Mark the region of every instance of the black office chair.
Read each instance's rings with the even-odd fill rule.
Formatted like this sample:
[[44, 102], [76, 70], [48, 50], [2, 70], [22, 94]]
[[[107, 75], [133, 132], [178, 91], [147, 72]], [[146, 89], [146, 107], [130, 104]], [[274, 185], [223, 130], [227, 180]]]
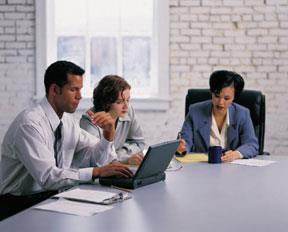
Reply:
[[[259, 145], [259, 155], [269, 155], [269, 152], [263, 152], [264, 146], [265, 124], [265, 95], [261, 91], [249, 90], [243, 90], [243, 91], [238, 98], [233, 101], [249, 109], [252, 120], [254, 127], [255, 133], [258, 139]], [[186, 98], [185, 111], [185, 115], [187, 115], [189, 109], [189, 105], [195, 103], [207, 100], [212, 98], [211, 93], [209, 89], [189, 89]]]

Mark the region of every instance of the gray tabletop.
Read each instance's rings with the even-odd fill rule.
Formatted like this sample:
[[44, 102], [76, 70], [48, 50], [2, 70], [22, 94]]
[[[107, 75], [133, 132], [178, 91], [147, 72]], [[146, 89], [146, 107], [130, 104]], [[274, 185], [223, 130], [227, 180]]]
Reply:
[[[265, 167], [253, 167], [228, 164], [209, 164], [205, 163], [187, 164], [179, 171], [168, 172], [166, 181], [143, 187], [132, 192], [133, 198], [124, 202], [116, 204], [112, 209], [91, 217], [83, 217], [30, 209], [24, 211], [1, 222], [0, 223], [0, 232], [20, 231], [24, 232], [39, 231], [43, 232], [99, 231], [138, 231], [195, 231], [199, 232], [214, 231], [228, 232], [267, 231], [288, 232], [288, 186], [287, 181], [288, 157], [266, 157], [264, 157], [278, 162]], [[99, 188], [98, 184], [89, 188]]]

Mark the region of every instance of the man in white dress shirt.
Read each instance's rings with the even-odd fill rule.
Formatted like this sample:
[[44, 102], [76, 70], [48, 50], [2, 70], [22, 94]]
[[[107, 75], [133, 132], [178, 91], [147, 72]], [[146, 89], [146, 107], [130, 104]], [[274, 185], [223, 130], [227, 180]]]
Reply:
[[[40, 103], [21, 112], [11, 124], [4, 138], [2, 145], [0, 164], [0, 220], [8, 216], [18, 212], [49, 197], [58, 191], [81, 183], [90, 182], [94, 179], [103, 176], [119, 175], [126, 177], [132, 176], [131, 171], [123, 165], [117, 162], [113, 162], [116, 157], [116, 153], [112, 148], [115, 131], [115, 122], [112, 118], [109, 113], [101, 112], [89, 115], [94, 123], [102, 128], [104, 132], [104, 137], [99, 140], [80, 128], [78, 122], [74, 120], [72, 116], [66, 113], [74, 113], [81, 99], [81, 91], [83, 84], [83, 78], [84, 70], [71, 62], [65, 61], [57, 61], [49, 66], [46, 70], [44, 80], [46, 95]], [[61, 134], [55, 135], [56, 131]]]

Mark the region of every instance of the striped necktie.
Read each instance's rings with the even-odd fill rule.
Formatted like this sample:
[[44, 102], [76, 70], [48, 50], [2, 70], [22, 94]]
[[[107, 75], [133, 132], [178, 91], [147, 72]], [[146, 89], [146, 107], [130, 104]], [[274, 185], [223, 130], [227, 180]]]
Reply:
[[58, 166], [59, 156], [61, 144], [61, 137], [62, 137], [61, 133], [62, 125], [63, 125], [61, 121], [60, 122], [60, 123], [56, 129], [54, 133], [55, 138], [54, 143], [54, 155], [56, 163], [57, 168]]

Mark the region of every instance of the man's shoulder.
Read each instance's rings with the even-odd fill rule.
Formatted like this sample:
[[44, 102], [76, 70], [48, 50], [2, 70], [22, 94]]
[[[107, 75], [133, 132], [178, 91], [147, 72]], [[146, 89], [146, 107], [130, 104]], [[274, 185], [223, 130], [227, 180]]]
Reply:
[[40, 121], [44, 119], [42, 118], [45, 117], [45, 114], [40, 104], [34, 104], [34, 105], [27, 108], [18, 114], [14, 121], [15, 121], [22, 124], [36, 124]]
[[43, 123], [43, 117], [45, 117], [43, 110], [41, 110], [41, 107], [37, 104], [27, 108], [18, 114], [14, 120], [13, 120], [8, 129], [5, 135], [3, 143], [13, 143], [14, 141], [15, 136], [19, 135], [19, 130], [21, 130], [25, 127], [32, 127], [38, 129], [44, 128], [42, 122], [41, 124], [41, 120]]

